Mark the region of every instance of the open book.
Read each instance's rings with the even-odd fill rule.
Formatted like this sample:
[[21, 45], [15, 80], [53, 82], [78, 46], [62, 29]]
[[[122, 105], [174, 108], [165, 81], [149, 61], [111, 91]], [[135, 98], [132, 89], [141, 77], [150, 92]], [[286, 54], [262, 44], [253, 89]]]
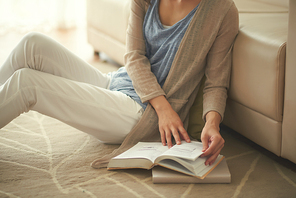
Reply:
[[219, 155], [214, 163], [210, 166], [205, 166], [206, 157], [200, 157], [203, 147], [201, 142], [191, 141], [193, 142], [189, 143], [182, 141], [181, 145], [175, 145], [169, 150], [167, 146], [163, 146], [161, 142], [140, 142], [125, 152], [111, 159], [108, 165], [108, 170], [119, 169], [141, 168], [146, 169], [150, 169], [156, 165], [162, 166], [166, 168], [170, 169], [189, 175], [202, 179], [214, 169], [221, 161], [224, 157], [221, 155]]

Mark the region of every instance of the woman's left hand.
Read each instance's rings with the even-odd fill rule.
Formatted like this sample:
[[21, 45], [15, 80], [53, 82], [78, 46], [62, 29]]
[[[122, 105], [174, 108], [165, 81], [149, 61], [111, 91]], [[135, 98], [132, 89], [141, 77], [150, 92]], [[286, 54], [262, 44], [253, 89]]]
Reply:
[[205, 165], [211, 165], [214, 163], [221, 151], [224, 146], [225, 141], [224, 140], [220, 134], [219, 130], [220, 130], [219, 126], [221, 118], [221, 116], [216, 112], [212, 111], [207, 114], [206, 119], [207, 121], [201, 135], [201, 140], [203, 144], [203, 150], [201, 151], [205, 152], [200, 156], [203, 157], [208, 156], [208, 158], [205, 163]]

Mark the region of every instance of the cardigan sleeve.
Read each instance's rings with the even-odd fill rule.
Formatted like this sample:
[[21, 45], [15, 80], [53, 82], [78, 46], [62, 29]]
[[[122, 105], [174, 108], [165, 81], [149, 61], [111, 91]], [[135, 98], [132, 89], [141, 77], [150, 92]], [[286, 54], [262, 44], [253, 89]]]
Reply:
[[151, 67], [150, 63], [148, 59], [145, 55], [146, 53], [145, 42], [143, 34], [143, 24], [146, 11], [145, 9], [146, 3], [142, 0], [132, 0], [131, 7], [131, 12], [128, 25], [126, 42], [127, 47], [127, 51], [124, 57], [126, 70], [127, 70], [128, 74], [132, 81], [135, 90], [138, 95], [143, 103], [148, 102], [149, 100], [161, 95], [165, 95], [163, 90], [157, 81], [156, 77], [151, 71]]
[[204, 90], [203, 101], [203, 119], [206, 120], [205, 118], [206, 114], [210, 111], [214, 111], [218, 112], [221, 116], [221, 123], [223, 119], [226, 103], [227, 95], [227, 91], [229, 87], [230, 75], [231, 71], [232, 53], [232, 47], [236, 36], [238, 32], [238, 12], [236, 6], [233, 4], [228, 11], [224, 18], [222, 22], [216, 38], [207, 56], [207, 64], [205, 70], [205, 74], [206, 78]]

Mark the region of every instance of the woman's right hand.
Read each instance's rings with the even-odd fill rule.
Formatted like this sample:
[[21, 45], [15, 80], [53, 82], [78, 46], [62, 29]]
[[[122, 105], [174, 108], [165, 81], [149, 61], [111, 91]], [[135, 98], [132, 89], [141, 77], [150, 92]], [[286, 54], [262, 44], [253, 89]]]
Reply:
[[164, 96], [159, 96], [155, 98], [154, 98], [149, 101], [150, 103], [154, 108], [158, 116], [159, 122], [159, 131], [161, 136], [161, 140], [163, 145], [167, 145], [170, 149], [173, 145], [172, 144], [172, 134], [177, 144], [181, 144], [181, 139], [187, 141], [185, 142], [190, 142], [190, 139], [187, 132], [186, 131], [183, 126], [183, 124], [178, 114], [173, 110], [171, 106], [167, 100]]

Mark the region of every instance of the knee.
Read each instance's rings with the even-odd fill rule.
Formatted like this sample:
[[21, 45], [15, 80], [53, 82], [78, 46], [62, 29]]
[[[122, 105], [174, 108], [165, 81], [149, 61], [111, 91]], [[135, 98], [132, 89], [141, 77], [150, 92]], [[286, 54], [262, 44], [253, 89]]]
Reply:
[[45, 37], [46, 36], [42, 34], [37, 32], [31, 32], [27, 34], [26, 34], [22, 39], [20, 43], [21, 44], [23, 49], [25, 50], [26, 48], [27, 52], [33, 51], [31, 50], [33, 49], [38, 49], [40, 45], [41, 46], [43, 45]]
[[22, 39], [24, 41], [28, 42], [32, 41], [30, 42], [35, 42], [41, 40], [44, 36], [43, 34], [36, 32], [30, 32], [26, 34]]
[[18, 89], [21, 89], [25, 87], [30, 86], [31, 78], [30, 79], [32, 69], [25, 68], [21, 68], [21, 69], [15, 71], [10, 80], [10, 84], [14, 84], [12, 85]]
[[34, 80], [34, 71], [31, 69], [24, 68], [16, 71], [14, 73], [11, 77], [6, 83], [3, 88], [5, 89], [6, 95], [11, 97], [12, 98], [17, 98], [24, 104], [23, 108], [24, 107], [23, 111], [28, 111], [32, 105], [36, 104], [36, 88]]
[[10, 90], [14, 90], [15, 92], [22, 91], [30, 89], [36, 89], [36, 88], [38, 85], [38, 76], [37, 71], [27, 68], [23, 68], [16, 70], [9, 80], [7, 81], [8, 85], [6, 86], [8, 86]]

